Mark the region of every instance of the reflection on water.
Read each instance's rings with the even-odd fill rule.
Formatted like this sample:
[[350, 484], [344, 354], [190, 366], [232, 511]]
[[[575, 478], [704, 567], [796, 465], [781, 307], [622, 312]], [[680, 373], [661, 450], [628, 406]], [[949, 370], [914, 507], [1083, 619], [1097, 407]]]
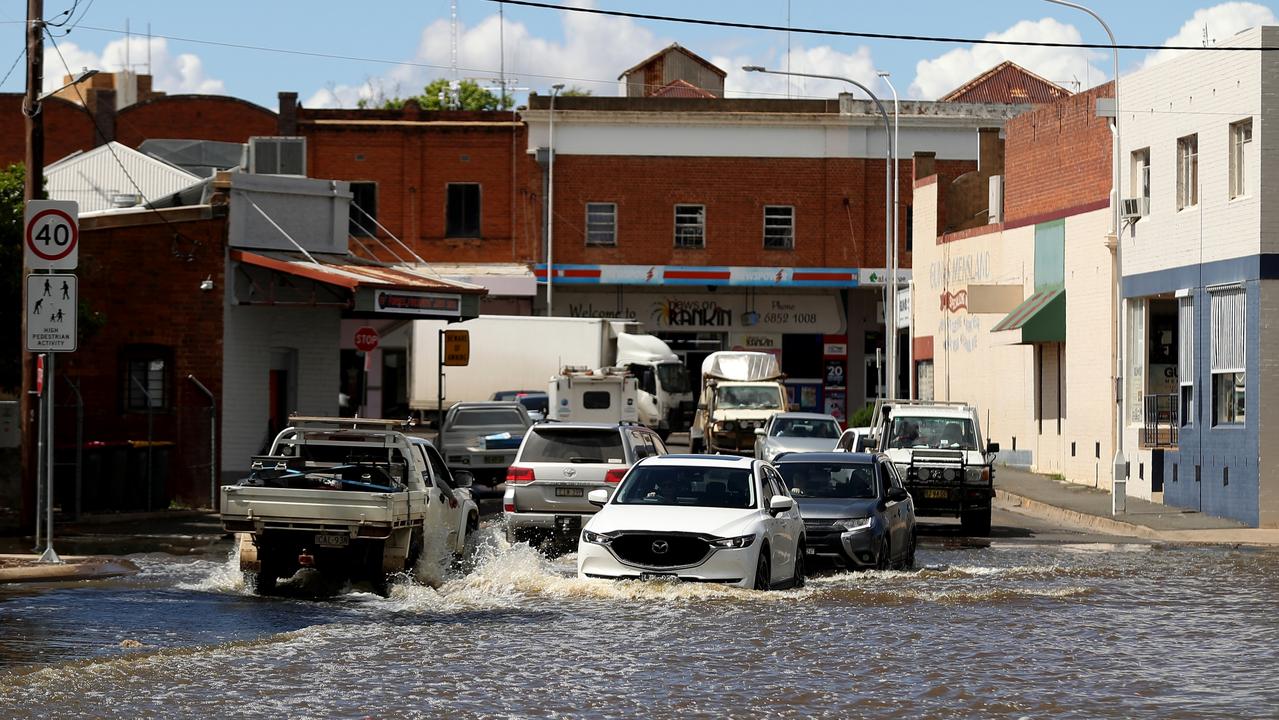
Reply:
[[885, 717], [1233, 717], [1270, 715], [1279, 704], [1279, 555], [1261, 552], [1132, 546], [994, 544], [987, 548], [921, 547], [918, 572], [835, 573], [815, 578], [802, 590], [769, 593], [676, 583], [577, 581], [572, 555], [551, 561], [524, 545], [511, 547], [491, 528], [479, 541], [473, 570], [394, 586], [389, 599], [354, 591], [323, 602], [255, 597], [243, 585], [234, 555], [209, 559], [135, 556], [140, 575], [83, 588], [0, 593], [0, 717], [182, 715], [219, 716], [509, 716], [550, 715], [622, 717], [663, 715]]

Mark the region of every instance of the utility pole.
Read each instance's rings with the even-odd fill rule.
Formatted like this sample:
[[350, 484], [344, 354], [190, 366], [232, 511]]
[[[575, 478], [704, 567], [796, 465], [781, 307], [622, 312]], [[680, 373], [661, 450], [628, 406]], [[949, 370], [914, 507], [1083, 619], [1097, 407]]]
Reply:
[[[24, 204], [43, 196], [44, 131], [43, 116], [39, 111], [39, 97], [42, 91], [43, 77], [43, 0], [28, 0], [27, 17], [27, 72], [26, 93], [23, 104], [26, 130]], [[22, 516], [24, 524], [37, 506], [36, 469], [39, 461], [36, 450], [37, 426], [35, 410], [38, 404], [34, 399], [35, 381], [32, 354], [21, 350], [21, 387], [19, 403], [21, 448], [20, 453], [22, 480]], [[25, 310], [22, 314], [22, 337], [27, 335]], [[24, 266], [22, 273], [24, 279], [32, 270]], [[23, 281], [23, 303], [26, 308], [25, 285]]]

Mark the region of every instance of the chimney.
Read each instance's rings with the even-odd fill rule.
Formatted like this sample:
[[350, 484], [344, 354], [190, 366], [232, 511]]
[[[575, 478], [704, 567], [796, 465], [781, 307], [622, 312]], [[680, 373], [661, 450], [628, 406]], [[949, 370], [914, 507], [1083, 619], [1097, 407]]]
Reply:
[[279, 110], [277, 120], [277, 136], [297, 136], [297, 119], [298, 105], [296, 92], [280, 91], [278, 95]]
[[931, 151], [915, 151], [913, 155], [913, 170], [914, 168], [913, 180], [918, 181], [922, 179], [936, 174], [935, 163], [935, 159], [936, 153]]
[[96, 126], [100, 134], [95, 140], [94, 145], [97, 146], [116, 140], [116, 90], [103, 88], [94, 90], [96, 96], [92, 112]]
[[979, 128], [979, 155], [978, 164], [979, 174], [986, 178], [1004, 173], [1004, 143], [1000, 137], [1001, 129], [996, 127]]

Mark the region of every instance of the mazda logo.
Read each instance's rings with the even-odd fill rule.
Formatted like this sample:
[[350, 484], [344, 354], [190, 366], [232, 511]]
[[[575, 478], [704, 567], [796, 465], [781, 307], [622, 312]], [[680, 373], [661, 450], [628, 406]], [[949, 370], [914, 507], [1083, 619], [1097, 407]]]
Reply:
[[563, 471], [563, 475], [567, 478], [573, 478], [577, 473], [576, 469], [572, 468], [565, 468]]
[[654, 554], [659, 555], [665, 555], [669, 550], [669, 542], [662, 540], [656, 540], [651, 545], [651, 549]]

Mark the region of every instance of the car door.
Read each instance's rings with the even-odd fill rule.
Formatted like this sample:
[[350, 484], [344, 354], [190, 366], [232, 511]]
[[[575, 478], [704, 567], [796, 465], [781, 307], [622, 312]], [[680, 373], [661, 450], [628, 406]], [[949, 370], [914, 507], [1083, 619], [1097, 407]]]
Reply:
[[[793, 506], [790, 510], [785, 511], [772, 518], [774, 524], [772, 545], [773, 551], [773, 577], [777, 581], [789, 580], [793, 574], [799, 539], [802, 532], [802, 520], [797, 506]], [[783, 480], [774, 468], [764, 464], [763, 470], [767, 483], [767, 495], [766, 500], [774, 496], [782, 496], [789, 497], [789, 493]]]
[[877, 458], [876, 463], [880, 497], [883, 503], [883, 517], [889, 536], [893, 553], [903, 552], [908, 540], [904, 532], [904, 522], [902, 518], [902, 511], [904, 503], [900, 501], [892, 501], [888, 499], [889, 490], [893, 487], [894, 475], [888, 463], [882, 458]]
[[428, 484], [427, 491], [428, 501], [425, 522], [425, 531], [427, 535], [427, 546], [432, 548], [432, 540], [443, 541], [444, 547], [453, 548], [457, 546], [459, 529], [457, 511], [460, 504], [455, 500], [451, 489], [440, 475], [438, 469], [432, 464], [428, 454], [429, 450], [426, 445], [414, 443], [416, 459]]
[[453, 502], [448, 503], [453, 511], [449, 522], [451, 543], [457, 552], [462, 552], [466, 540], [465, 533], [468, 519], [467, 514], [470, 509], [466, 501], [473, 498], [470, 488], [459, 489], [441, 454], [433, 446], [423, 445], [424, 451], [432, 470], [433, 477], [437, 483], [437, 490], [442, 490], [444, 494], [452, 498]]

